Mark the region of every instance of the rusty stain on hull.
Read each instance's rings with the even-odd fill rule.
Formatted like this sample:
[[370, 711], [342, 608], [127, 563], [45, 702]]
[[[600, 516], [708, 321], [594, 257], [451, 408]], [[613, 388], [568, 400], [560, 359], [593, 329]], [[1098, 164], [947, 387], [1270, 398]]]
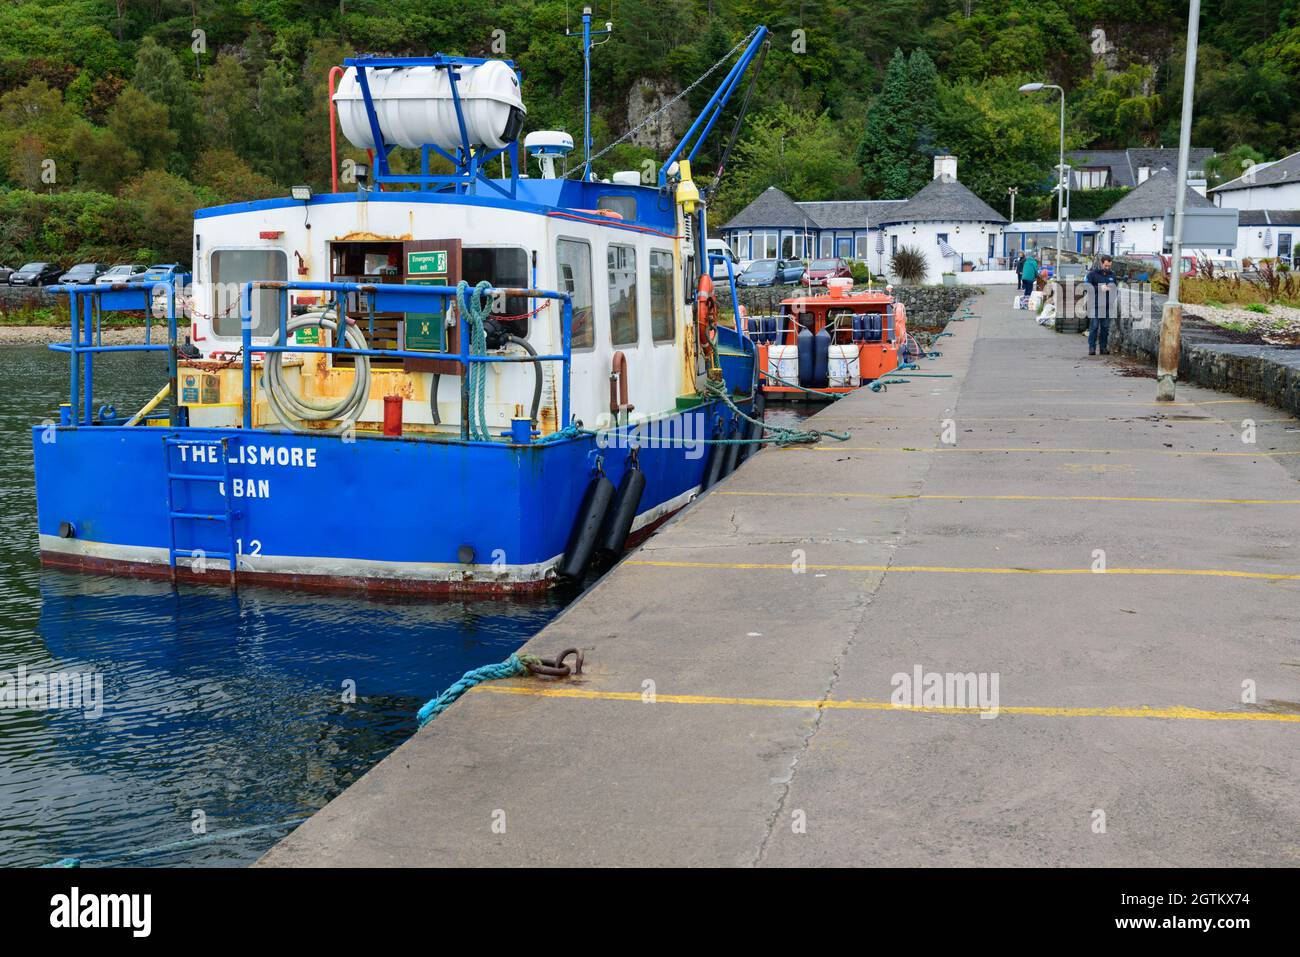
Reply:
[[404, 242], [413, 240], [412, 232], [398, 236], [377, 234], [369, 231], [354, 231], [346, 234], [334, 237], [332, 241], [339, 242]]

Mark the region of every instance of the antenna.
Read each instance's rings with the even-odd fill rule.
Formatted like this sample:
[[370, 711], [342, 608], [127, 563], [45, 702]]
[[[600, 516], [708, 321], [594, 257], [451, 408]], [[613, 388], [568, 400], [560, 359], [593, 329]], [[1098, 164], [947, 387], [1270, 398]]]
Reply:
[[[604, 30], [593, 31], [591, 27], [592, 19], [592, 8], [588, 6], [583, 8], [583, 31], [582, 35], [584, 75], [584, 163], [582, 179], [587, 180], [591, 179], [591, 159], [593, 142], [591, 136], [590, 73], [590, 58], [592, 46], [592, 37], [607, 36], [613, 33], [613, 23], [607, 21]], [[566, 36], [571, 34], [566, 27]]]

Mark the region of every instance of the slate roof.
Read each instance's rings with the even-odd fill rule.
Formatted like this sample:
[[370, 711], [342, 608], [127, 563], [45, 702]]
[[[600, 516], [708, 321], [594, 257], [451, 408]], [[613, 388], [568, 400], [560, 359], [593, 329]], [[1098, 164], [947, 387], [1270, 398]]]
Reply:
[[876, 225], [886, 225], [903, 222], [934, 221], [969, 221], [1005, 224], [1008, 220], [959, 182], [936, 178], [920, 190], [909, 201], [894, 206], [876, 221]]
[[1239, 226], [1300, 226], [1300, 211], [1294, 210], [1239, 210]]
[[1215, 188], [1209, 192], [1228, 192], [1260, 186], [1278, 185], [1284, 182], [1293, 182], [1300, 179], [1300, 152], [1290, 155], [1280, 160], [1255, 169], [1253, 173], [1249, 172]]
[[819, 227], [826, 229], [867, 229], [869, 222], [869, 208], [871, 204], [867, 201], [829, 201], [825, 202], [799, 202], [795, 204]]
[[[1132, 190], [1096, 219], [1097, 223], [1131, 219], [1163, 218], [1166, 213], [1174, 209], [1176, 200], [1176, 175], [1166, 167], [1155, 172], [1143, 183]], [[1184, 187], [1186, 191], [1186, 205], [1190, 208], [1212, 208], [1215, 203], [1188, 187]]]
[[810, 215], [799, 207], [786, 193], [774, 186], [770, 186], [721, 228], [728, 229], [764, 226], [800, 226], [808, 219], [810, 226], [817, 226]]
[[[1067, 151], [1067, 160], [1074, 169], [1106, 167], [1111, 170], [1109, 187], [1133, 187], [1137, 185], [1138, 171], [1143, 166], [1156, 170], [1165, 167], [1177, 169], [1178, 150], [1170, 148], [1134, 148], [1125, 150], [1079, 150]], [[1191, 148], [1189, 152], [1189, 171], [1203, 171], [1205, 163], [1214, 154], [1214, 150], [1206, 148]]]

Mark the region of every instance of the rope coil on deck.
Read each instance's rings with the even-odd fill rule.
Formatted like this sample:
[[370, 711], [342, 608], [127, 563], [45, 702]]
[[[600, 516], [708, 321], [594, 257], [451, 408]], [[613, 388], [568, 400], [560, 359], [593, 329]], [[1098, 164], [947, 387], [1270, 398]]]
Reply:
[[[362, 413], [369, 396], [371, 378], [369, 356], [358, 354], [354, 356], [355, 373], [351, 388], [343, 398], [332, 402], [313, 402], [294, 392], [285, 381], [283, 373], [283, 352], [274, 351], [265, 353], [262, 381], [269, 407], [285, 428], [295, 432], [313, 431], [328, 435], [339, 435], [351, 428]], [[278, 336], [273, 345], [282, 346], [300, 328], [319, 326], [337, 335], [339, 325], [337, 313], [331, 310], [321, 310], [290, 318], [286, 324], [284, 342]], [[355, 324], [345, 322], [342, 339], [353, 349], [366, 350], [368, 345], [364, 335]], [[303, 422], [317, 422], [337, 419], [337, 424], [331, 428], [320, 430], [304, 428]]]

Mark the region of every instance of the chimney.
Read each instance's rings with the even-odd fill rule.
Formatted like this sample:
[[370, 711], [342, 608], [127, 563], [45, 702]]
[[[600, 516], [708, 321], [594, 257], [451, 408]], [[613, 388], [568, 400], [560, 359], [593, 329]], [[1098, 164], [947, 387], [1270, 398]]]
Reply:
[[957, 157], [950, 155], [936, 155], [934, 159], [933, 172], [933, 179], [941, 179], [946, 182], [957, 182]]

